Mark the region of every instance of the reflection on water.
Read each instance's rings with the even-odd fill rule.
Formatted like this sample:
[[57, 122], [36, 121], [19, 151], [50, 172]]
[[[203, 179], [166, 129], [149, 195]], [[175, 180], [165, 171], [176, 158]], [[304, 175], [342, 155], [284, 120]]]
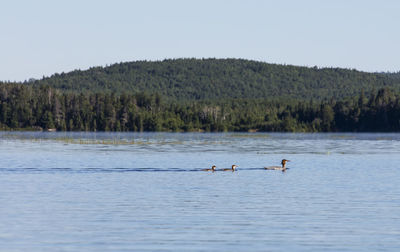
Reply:
[[[132, 133], [77, 133], [1, 132], [0, 137], [0, 251], [239, 251], [398, 251], [400, 247], [400, 185], [400, 134], [304, 134], [220, 133], [216, 134]], [[279, 165], [282, 158], [292, 159], [287, 172], [263, 170], [264, 166]], [[240, 166], [236, 172], [204, 172], [199, 170], [216, 165], [218, 169], [228, 168], [233, 164]]]
[[355, 154], [400, 153], [400, 134], [378, 134], [362, 133], [358, 134], [330, 133], [295, 133], [273, 133], [269, 134], [263, 133], [102, 133], [72, 132], [56, 132], [52, 133], [42, 132], [0, 132], [0, 138], [4, 144], [16, 144], [23, 148], [62, 148], [67, 148], [85, 150], [95, 149], [99, 151], [103, 150], [124, 151], [130, 151], [181, 152], [205, 151], [224, 152], [252, 152], [256, 151], [262, 154], [277, 154], [281, 153], [300, 154], [310, 153], [315, 154]]

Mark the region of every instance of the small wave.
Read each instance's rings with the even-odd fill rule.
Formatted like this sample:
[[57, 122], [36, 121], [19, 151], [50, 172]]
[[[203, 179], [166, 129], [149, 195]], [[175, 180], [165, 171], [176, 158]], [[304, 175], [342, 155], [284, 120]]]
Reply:
[[[61, 172], [74, 173], [112, 173], [135, 172], [205, 172], [202, 170], [206, 168], [132, 168], [126, 167], [104, 168], [97, 167], [85, 168], [69, 168], [65, 167], [55, 168], [43, 168], [27, 167], [22, 168], [0, 168], [0, 172], [19, 173], [57, 173]], [[236, 170], [235, 172], [239, 171], [264, 170], [264, 167], [250, 167], [248, 168], [241, 168]], [[222, 170], [216, 170], [217, 173]]]

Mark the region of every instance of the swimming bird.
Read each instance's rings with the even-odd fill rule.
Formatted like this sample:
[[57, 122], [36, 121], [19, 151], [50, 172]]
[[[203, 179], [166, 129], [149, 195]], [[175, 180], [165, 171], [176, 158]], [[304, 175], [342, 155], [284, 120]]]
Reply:
[[279, 170], [284, 171], [288, 168], [286, 168], [286, 163], [291, 161], [289, 160], [284, 159], [281, 161], [281, 165], [283, 166], [277, 166], [263, 167], [267, 170]]
[[238, 166], [236, 165], [232, 165], [232, 166], [233, 167], [224, 169], [221, 171], [230, 171], [234, 172]]
[[201, 171], [210, 171], [215, 172], [216, 170], [216, 166], [214, 165], [209, 169], [204, 169]]

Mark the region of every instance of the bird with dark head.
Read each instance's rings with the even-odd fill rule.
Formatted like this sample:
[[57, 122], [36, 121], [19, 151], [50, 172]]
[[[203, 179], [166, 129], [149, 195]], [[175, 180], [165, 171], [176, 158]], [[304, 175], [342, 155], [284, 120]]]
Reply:
[[216, 167], [214, 164], [212, 167], [207, 169], [203, 169], [202, 171], [210, 171], [215, 172], [216, 171]]
[[238, 166], [236, 165], [232, 165], [231, 168], [227, 168], [222, 170], [223, 171], [230, 171], [234, 172]]
[[288, 162], [290, 162], [290, 160], [284, 159], [281, 161], [281, 165], [283, 166], [275, 166], [263, 167], [267, 170], [278, 170], [285, 171], [287, 169], [286, 164]]
[[283, 159], [281, 162], [282, 168], [285, 168], [286, 167], [286, 163], [291, 161], [289, 160]]

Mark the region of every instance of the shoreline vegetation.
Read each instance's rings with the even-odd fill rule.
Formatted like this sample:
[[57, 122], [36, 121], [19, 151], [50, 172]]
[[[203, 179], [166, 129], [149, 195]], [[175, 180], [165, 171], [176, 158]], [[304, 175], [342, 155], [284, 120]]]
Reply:
[[154, 94], [139, 93], [135, 95], [93, 94], [77, 94], [65, 93], [46, 86], [35, 88], [30, 86], [11, 84], [2, 84], [0, 88], [0, 130], [67, 131], [104, 131], [131, 132], [153, 131], [176, 132], [400, 132], [400, 95], [388, 89], [382, 89], [366, 98], [363, 93], [356, 97], [342, 101], [331, 100], [318, 102], [290, 101], [277, 102], [260, 99], [245, 99], [223, 100], [212, 102], [200, 101], [180, 102], [171, 102], [163, 100], [161, 96]]
[[58, 74], [38, 80], [21, 83], [0, 83], [0, 130], [5, 131], [27, 130], [38, 131], [58, 131], [163, 132], [400, 132], [400, 73], [387, 74], [367, 73], [343, 69], [324, 69], [277, 65], [245, 60], [223, 59], [180, 59], [156, 62], [135, 62], [115, 64], [111, 66], [92, 68], [86, 71], [77, 70], [69, 73]]

